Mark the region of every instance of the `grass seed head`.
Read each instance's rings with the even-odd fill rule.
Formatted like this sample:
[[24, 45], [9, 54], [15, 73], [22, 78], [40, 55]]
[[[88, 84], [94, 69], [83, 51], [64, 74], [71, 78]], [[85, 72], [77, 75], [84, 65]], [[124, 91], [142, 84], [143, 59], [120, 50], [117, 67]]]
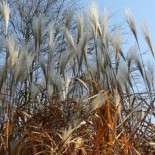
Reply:
[[126, 19], [129, 26], [138, 44], [138, 39], [136, 27], [135, 22], [131, 11], [128, 7], [126, 10]]
[[7, 34], [9, 21], [10, 10], [9, 5], [6, 1], [4, 1], [0, 3], [0, 8], [5, 24], [5, 34]]

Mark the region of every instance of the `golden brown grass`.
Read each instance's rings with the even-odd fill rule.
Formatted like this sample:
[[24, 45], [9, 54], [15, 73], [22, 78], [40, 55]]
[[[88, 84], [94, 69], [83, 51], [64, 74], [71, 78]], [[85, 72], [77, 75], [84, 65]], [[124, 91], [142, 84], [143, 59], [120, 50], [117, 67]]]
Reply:
[[[93, 6], [90, 18], [86, 22], [83, 15], [79, 15], [74, 31], [70, 31], [70, 25], [72, 21], [71, 13], [69, 13], [64, 27], [54, 24], [49, 24], [49, 36], [44, 36], [45, 29], [44, 24], [41, 18], [36, 19], [33, 28], [34, 33], [33, 40], [34, 44], [28, 43], [22, 44], [18, 44], [7, 35], [7, 47], [9, 55], [3, 67], [1, 67], [0, 78], [0, 119], [1, 123], [0, 130], [0, 154], [5, 155], [9, 154], [14, 155], [118, 155], [142, 155], [155, 153], [155, 128], [153, 119], [155, 115], [154, 110], [154, 71], [150, 64], [145, 66], [141, 57], [135, 48], [129, 48], [129, 52], [126, 57], [122, 50], [122, 43], [121, 30], [112, 33], [108, 27], [109, 14], [105, 11], [100, 24], [97, 9]], [[133, 18], [130, 12], [127, 12], [127, 21], [134, 35], [138, 44], [138, 39]], [[147, 30], [143, 27], [144, 36], [153, 55], [153, 48]], [[48, 44], [48, 50], [42, 52], [42, 46]], [[142, 88], [138, 88], [138, 83], [140, 79]], [[57, 53], [58, 48], [62, 48], [61, 53]], [[8, 24], [6, 21], [6, 31]], [[45, 44], [44, 39], [47, 41]]]

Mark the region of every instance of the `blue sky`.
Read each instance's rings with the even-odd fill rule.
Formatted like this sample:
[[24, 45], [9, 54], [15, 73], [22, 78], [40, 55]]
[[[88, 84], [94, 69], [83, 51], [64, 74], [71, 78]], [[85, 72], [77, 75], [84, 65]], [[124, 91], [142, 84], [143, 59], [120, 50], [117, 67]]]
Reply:
[[128, 8], [131, 10], [135, 19], [136, 24], [138, 32], [139, 39], [141, 46], [144, 51], [148, 49], [147, 45], [144, 40], [140, 28], [140, 23], [143, 22], [147, 24], [150, 34], [153, 46], [154, 44], [155, 46], [155, 39], [154, 41], [155, 35], [155, 0], [144, 0], [146, 1], [138, 0], [133, 1], [131, 0], [82, 0], [82, 4], [87, 7], [88, 6], [92, 4], [95, 1], [98, 6], [99, 10], [101, 13], [104, 9], [105, 7], [109, 12], [111, 14], [115, 13], [115, 16], [111, 18], [111, 23], [115, 23], [113, 24], [120, 23], [124, 25], [122, 26], [127, 26], [125, 19], [125, 9]]
[[144, 0], [146, 1], [138, 0], [133, 1], [131, 0], [82, 0], [82, 2], [85, 6], [89, 6], [90, 5], [94, 2], [96, 2], [96, 5], [97, 3], [100, 11], [101, 11], [105, 8], [111, 13], [116, 13], [122, 20], [126, 20], [122, 18], [124, 18], [125, 8], [130, 8], [135, 18], [136, 22], [144, 21], [148, 26], [151, 32], [150, 33], [154, 32], [153, 33], [155, 34], [155, 1], [153, 0]]

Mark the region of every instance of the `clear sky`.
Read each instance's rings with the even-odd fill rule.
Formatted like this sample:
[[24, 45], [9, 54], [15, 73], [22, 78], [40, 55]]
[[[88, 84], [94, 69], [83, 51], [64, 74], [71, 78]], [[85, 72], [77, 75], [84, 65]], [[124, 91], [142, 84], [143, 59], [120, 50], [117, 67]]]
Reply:
[[[89, 6], [90, 5], [94, 2], [96, 2], [97, 3], [100, 10], [101, 11], [105, 8], [111, 13], [116, 13], [123, 21], [125, 10], [125, 8], [130, 8], [137, 22], [144, 21], [146, 22], [150, 30], [151, 31], [155, 33], [155, 0], [134, 0], [136, 1], [130, 0], [82, 0], [82, 2], [85, 6]], [[154, 28], [154, 32], [153, 30]]]
[[150, 34], [152, 42], [153, 43], [155, 49], [155, 0], [116, 0], [82, 0], [82, 4], [87, 7], [88, 6], [92, 4], [95, 1], [98, 6], [99, 10], [101, 13], [104, 9], [105, 7], [109, 12], [111, 14], [115, 13], [114, 14], [114, 18], [111, 18], [111, 22], [124, 24], [124, 26], [128, 26], [127, 25], [125, 21], [125, 10], [126, 8], [130, 8], [131, 12], [132, 12], [135, 19], [136, 25], [138, 30], [138, 34], [141, 45], [143, 49], [144, 50], [148, 50], [147, 45], [144, 41], [143, 36], [140, 29], [140, 23], [143, 22], [147, 24]]

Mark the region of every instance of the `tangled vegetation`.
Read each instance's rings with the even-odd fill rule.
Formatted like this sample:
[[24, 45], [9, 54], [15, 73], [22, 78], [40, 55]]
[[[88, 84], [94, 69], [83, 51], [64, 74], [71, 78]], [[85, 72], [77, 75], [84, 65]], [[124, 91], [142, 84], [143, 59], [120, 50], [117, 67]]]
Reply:
[[[92, 6], [89, 12], [89, 16], [81, 14], [75, 19], [71, 11], [68, 12], [63, 24], [57, 23], [53, 21], [48, 22], [43, 13], [33, 19], [33, 23], [24, 38], [20, 41], [8, 33], [10, 10], [9, 5], [4, 1], [0, 6], [5, 28], [4, 35], [4, 44], [2, 44], [1, 53], [5, 58], [0, 68], [0, 154], [5, 155], [106, 155], [143, 155], [155, 153], [155, 127], [154, 122], [155, 112], [154, 103], [155, 99], [154, 88], [154, 70], [151, 63], [146, 64], [143, 58], [139, 43], [135, 24], [130, 10], [127, 10], [126, 15], [127, 22], [137, 44], [136, 46], [130, 47], [127, 53], [122, 50], [122, 35], [121, 30], [117, 29], [111, 30], [108, 25], [109, 17], [107, 10], [99, 19], [98, 11], [96, 7]], [[150, 52], [150, 57], [154, 57], [154, 53], [149, 33], [146, 26], [142, 24], [142, 31]], [[32, 37], [28, 38], [30, 30]]]

